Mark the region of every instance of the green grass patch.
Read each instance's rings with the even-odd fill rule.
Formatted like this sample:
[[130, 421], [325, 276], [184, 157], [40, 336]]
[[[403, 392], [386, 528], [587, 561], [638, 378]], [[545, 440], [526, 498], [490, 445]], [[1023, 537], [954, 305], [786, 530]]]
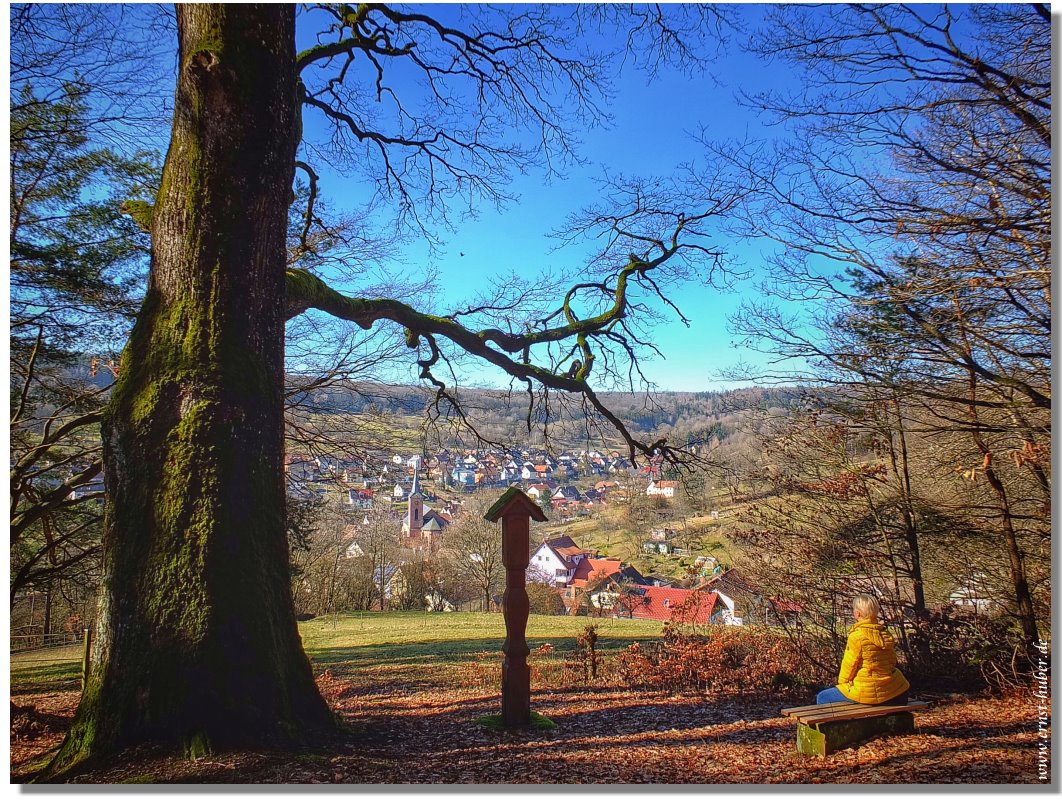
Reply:
[[[304, 647], [318, 671], [329, 669], [335, 674], [375, 684], [385, 679], [427, 685], [464, 680], [474, 668], [488, 671], [499, 667], [502, 656], [501, 649], [506, 635], [502, 613], [464, 612], [440, 613], [408, 612], [348, 612], [299, 623]], [[528, 620], [527, 637], [534, 661], [539, 658], [534, 651], [542, 644], [552, 644], [554, 653], [536, 662], [559, 669], [564, 658], [576, 649], [575, 639], [590, 623], [596, 626], [599, 636], [596, 648], [604, 655], [615, 655], [633, 643], [657, 640], [663, 630], [660, 621], [533, 615]], [[77, 646], [11, 656], [11, 696], [52, 691], [79, 689], [81, 650]]]
[[[501, 613], [465, 612], [439, 613], [409, 612], [369, 612], [332, 615], [299, 624], [305, 649], [318, 671], [329, 669], [334, 675], [370, 686], [384, 681], [424, 687], [447, 685], [478, 686], [495, 685], [502, 658], [501, 650], [505, 637], [504, 619]], [[553, 673], [559, 671], [566, 656], [576, 649], [575, 640], [589, 623], [598, 626], [598, 650], [604, 655], [615, 655], [632, 643], [658, 640], [663, 626], [659, 622], [644, 620], [622, 620], [530, 615], [527, 630], [532, 662]], [[540, 656], [534, 651], [542, 644], [552, 644], [552, 654]]]
[[10, 657], [10, 683], [12, 696], [49, 691], [80, 689], [82, 649], [80, 645], [61, 647], [14, 654]]
[[[502, 722], [502, 714], [492, 714], [479, 717], [475, 720], [475, 723], [490, 730], [497, 731], [502, 731], [506, 730]], [[552, 730], [558, 727], [556, 723], [538, 712], [530, 711], [530, 728], [537, 730]]]
[[[505, 635], [504, 619], [501, 613], [467, 612], [436, 613], [416, 612], [351, 612], [322, 617], [299, 624], [304, 646], [311, 658], [326, 660], [341, 660], [345, 658], [372, 660], [382, 657], [389, 660], [415, 663], [421, 657], [430, 657], [435, 661], [460, 660], [472, 652], [500, 651]], [[532, 649], [543, 643], [574, 645], [574, 639], [590, 624], [596, 624], [603, 648], [621, 649], [633, 642], [656, 638], [662, 632], [662, 624], [657, 621], [536, 615], [529, 616], [526, 637]]]

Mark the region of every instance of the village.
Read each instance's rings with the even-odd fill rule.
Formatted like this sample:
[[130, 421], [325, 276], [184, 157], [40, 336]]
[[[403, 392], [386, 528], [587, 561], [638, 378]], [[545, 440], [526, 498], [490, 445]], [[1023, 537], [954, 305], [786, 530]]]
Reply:
[[[383, 510], [393, 519], [392, 557], [375, 567], [374, 583], [381, 583], [379, 611], [410, 590], [404, 565], [421, 563], [449, 546], [446, 532], [468, 512], [467, 505], [477, 494], [517, 487], [549, 513], [550, 523], [533, 538], [527, 581], [550, 591], [557, 601], [541, 606], [562, 614], [717, 625], [743, 625], [748, 620], [769, 625], [792, 621], [801, 609], [798, 604], [764, 596], [752, 583], [717, 558], [678, 546], [671, 526], [649, 526], [640, 544], [642, 552], [683, 558], [677, 574], [642, 573], [636, 566], [596, 547], [584, 546], [564, 531], [564, 524], [594, 516], [607, 508], [628, 504], [633, 490], [666, 506], [683, 489], [679, 480], [662, 480], [659, 461], [636, 469], [617, 452], [565, 451], [555, 456], [537, 449], [440, 451], [429, 456], [388, 454], [374, 460], [301, 455], [287, 456], [286, 467], [289, 490], [294, 498], [328, 498], [360, 511]], [[365, 556], [355, 521], [346, 528], [343, 558], [356, 559]], [[431, 588], [423, 601], [426, 610], [453, 611], [458, 604]], [[492, 598], [482, 610], [501, 610], [500, 585]], [[481, 553], [466, 553], [466, 557], [483, 562]]]
[[1050, 722], [1054, 563], [1052, 102], [1057, 11], [1047, 4], [288, 4], [16, 3], [9, 6], [9, 711], [11, 782], [90, 784], [863, 784], [1057, 782]]

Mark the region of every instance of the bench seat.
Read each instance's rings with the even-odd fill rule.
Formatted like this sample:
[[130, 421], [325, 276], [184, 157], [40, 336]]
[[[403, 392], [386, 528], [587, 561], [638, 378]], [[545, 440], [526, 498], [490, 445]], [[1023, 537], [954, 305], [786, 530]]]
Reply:
[[842, 702], [786, 708], [781, 709], [781, 714], [797, 721], [797, 751], [805, 754], [827, 756], [841, 749], [855, 745], [871, 737], [884, 734], [913, 733], [915, 729], [913, 712], [927, 708], [930, 704], [924, 701], [913, 700], [904, 705], [891, 704], [869, 705], [852, 702]]

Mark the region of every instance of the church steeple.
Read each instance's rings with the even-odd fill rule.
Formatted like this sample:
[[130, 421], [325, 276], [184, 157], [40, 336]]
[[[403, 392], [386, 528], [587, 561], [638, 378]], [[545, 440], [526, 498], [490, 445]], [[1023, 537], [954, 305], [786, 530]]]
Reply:
[[403, 527], [409, 537], [419, 537], [423, 524], [423, 499], [420, 488], [419, 479], [419, 469], [415, 468], [414, 476], [409, 496], [407, 516]]

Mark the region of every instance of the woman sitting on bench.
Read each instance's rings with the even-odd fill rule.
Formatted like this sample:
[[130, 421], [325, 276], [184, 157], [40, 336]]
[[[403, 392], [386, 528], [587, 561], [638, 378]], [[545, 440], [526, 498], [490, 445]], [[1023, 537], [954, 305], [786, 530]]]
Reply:
[[839, 674], [837, 686], [828, 688], [818, 693], [815, 703], [820, 704], [849, 701], [875, 705], [886, 704], [907, 705], [909, 682], [896, 667], [895, 644], [891, 635], [878, 620], [881, 612], [877, 599], [869, 594], [858, 594], [853, 601], [853, 612], [856, 622], [849, 634]]

